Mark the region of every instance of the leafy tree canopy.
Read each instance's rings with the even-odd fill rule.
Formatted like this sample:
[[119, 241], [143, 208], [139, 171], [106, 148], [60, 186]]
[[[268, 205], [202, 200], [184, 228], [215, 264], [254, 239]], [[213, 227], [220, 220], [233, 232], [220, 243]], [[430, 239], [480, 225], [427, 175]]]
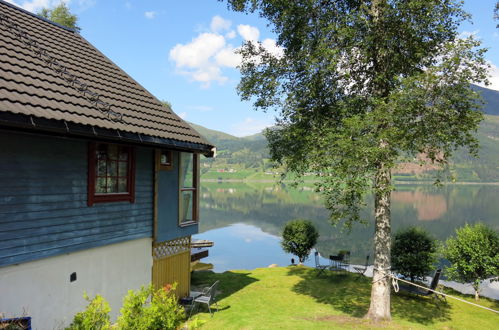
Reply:
[[242, 80], [237, 88], [243, 100], [253, 99], [255, 107], [263, 109], [276, 108], [281, 115], [277, 123], [280, 129], [266, 131], [273, 159], [297, 174], [312, 170], [321, 175], [320, 190], [325, 195], [327, 207], [332, 211], [332, 219], [357, 220], [364, 192], [370, 189], [373, 178], [381, 163], [391, 168], [399, 157], [425, 152], [431, 160], [444, 163], [454, 149], [460, 146], [469, 146], [473, 152], [477, 146], [473, 133], [483, 116], [476, 110], [479, 106], [477, 93], [470, 89], [470, 82], [483, 82], [486, 78], [486, 67], [483, 57], [484, 49], [477, 49], [480, 43], [472, 38], [458, 39], [457, 26], [467, 17], [458, 1], [379, 1], [378, 14], [373, 13], [371, 1], [343, 1], [229, 0], [229, 6], [238, 11], [257, 11], [270, 21], [278, 37], [278, 43], [284, 50], [284, 57], [273, 56], [261, 44], [247, 42], [241, 52], [245, 60], [241, 66]]
[[424, 229], [416, 227], [411, 227], [400, 231], [395, 235], [392, 247], [392, 267], [400, 274], [410, 277], [411, 281], [428, 275], [433, 269], [433, 267], [436, 262], [436, 249], [437, 251], [436, 241]]
[[50, 20], [54, 22], [67, 27], [75, 30], [79, 32], [82, 29], [77, 25], [78, 17], [70, 12], [70, 10], [63, 1], [60, 4], [52, 9], [44, 8], [39, 12], [37, 14], [42, 17]]
[[446, 272], [450, 278], [462, 283], [472, 283], [475, 290], [475, 296], [478, 301], [479, 295], [479, 289], [482, 281], [490, 277], [498, 277], [499, 273], [499, 237], [498, 233], [483, 224], [480, 223], [473, 226], [467, 225], [456, 230], [456, 237], [450, 238], [446, 241], [446, 246], [444, 252], [445, 257], [451, 262], [451, 266], [447, 268]]
[[469, 16], [462, 10], [462, 2], [457, 0], [335, 0], [228, 0], [229, 7], [237, 11], [257, 12], [271, 23], [283, 52], [270, 52], [262, 44], [249, 41], [241, 49], [243, 61], [240, 67], [242, 75], [238, 90], [243, 100], [253, 100], [256, 108], [278, 110], [278, 129], [267, 131], [271, 156], [278, 164], [299, 175], [311, 171], [320, 175], [317, 188], [323, 195], [333, 221], [346, 220], [346, 224], [361, 220], [360, 213], [366, 192], [373, 191], [375, 208], [374, 263], [375, 269], [368, 317], [373, 320], [390, 319], [390, 293], [388, 280], [383, 271], [390, 268], [390, 212], [391, 170], [399, 158], [424, 153], [430, 161], [445, 165], [454, 150], [463, 146], [476, 153], [478, 143], [474, 134], [482, 117], [479, 109], [479, 96], [469, 85], [486, 81], [488, 68], [483, 56], [485, 51], [473, 37], [460, 38], [456, 27]]
[[303, 263], [307, 258], [312, 248], [316, 245], [319, 234], [310, 220], [294, 220], [287, 223], [283, 231], [281, 245], [284, 251], [298, 256], [300, 263]]

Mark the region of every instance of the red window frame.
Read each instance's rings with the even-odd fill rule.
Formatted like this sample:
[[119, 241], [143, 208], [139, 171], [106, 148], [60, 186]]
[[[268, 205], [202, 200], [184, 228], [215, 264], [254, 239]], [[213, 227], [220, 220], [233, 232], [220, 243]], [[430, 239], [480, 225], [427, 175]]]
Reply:
[[97, 167], [97, 160], [96, 151], [99, 144], [111, 145], [111, 143], [90, 142], [88, 146], [88, 194], [87, 205], [91, 206], [97, 203], [128, 201], [133, 204], [135, 200], [135, 151], [134, 147], [119, 145], [121, 147], [125, 147], [128, 153], [128, 172], [126, 177], [127, 179], [127, 193], [96, 193], [96, 187], [97, 177], [96, 173]]

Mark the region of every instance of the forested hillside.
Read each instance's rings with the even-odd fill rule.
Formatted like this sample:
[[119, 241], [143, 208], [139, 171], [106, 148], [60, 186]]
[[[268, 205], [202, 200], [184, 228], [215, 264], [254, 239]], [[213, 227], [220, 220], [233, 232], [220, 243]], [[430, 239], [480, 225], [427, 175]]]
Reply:
[[[275, 169], [269, 159], [266, 139], [262, 133], [240, 138], [221, 132], [213, 130], [191, 123], [194, 128], [211, 142], [217, 146], [217, 157], [213, 159], [202, 159], [202, 179], [229, 179], [272, 180], [279, 174], [279, 169]], [[481, 92], [485, 102], [483, 111], [486, 115], [478, 132], [481, 147], [478, 158], [473, 158], [464, 150], [458, 150], [453, 157], [449, 171], [457, 181], [499, 182], [499, 91], [473, 86], [477, 90]], [[394, 173], [397, 180], [409, 181], [432, 180], [434, 173], [432, 167], [419, 167], [416, 162], [406, 164]]]

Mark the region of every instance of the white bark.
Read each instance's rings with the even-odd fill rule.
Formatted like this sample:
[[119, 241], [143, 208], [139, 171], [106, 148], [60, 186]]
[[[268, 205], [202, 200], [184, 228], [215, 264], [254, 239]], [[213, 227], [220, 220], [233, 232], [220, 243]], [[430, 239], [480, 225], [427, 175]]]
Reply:
[[391, 224], [390, 209], [390, 195], [391, 175], [390, 170], [383, 165], [378, 168], [375, 180], [375, 222], [374, 245], [374, 271], [370, 307], [368, 312], [366, 318], [376, 321], [391, 320], [390, 305], [390, 283], [389, 279], [386, 275], [390, 267]]

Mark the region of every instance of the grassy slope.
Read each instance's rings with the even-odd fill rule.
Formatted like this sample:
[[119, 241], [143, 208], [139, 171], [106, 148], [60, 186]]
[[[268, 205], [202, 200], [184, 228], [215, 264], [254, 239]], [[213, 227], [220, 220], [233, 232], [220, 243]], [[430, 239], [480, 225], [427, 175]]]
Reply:
[[[314, 269], [306, 267], [278, 267], [257, 269], [250, 271], [234, 271], [222, 273], [203, 272], [193, 273], [192, 285], [208, 285], [219, 279], [221, 283], [218, 297], [220, 310], [211, 319], [203, 308], [198, 318], [205, 322], [201, 329], [330, 329], [363, 328], [418, 329], [422, 328], [443, 329], [494, 329], [499, 323], [499, 315], [450, 299], [445, 303], [441, 303], [437, 306], [432, 299], [424, 297], [416, 297], [406, 293], [392, 293], [392, 322], [374, 325], [362, 318], [369, 306], [370, 278], [356, 278], [354, 274], [344, 275], [330, 273], [324, 276], [317, 277]], [[499, 302], [482, 299], [480, 303], [488, 307], [499, 309]], [[470, 297], [465, 298], [471, 301]]]

